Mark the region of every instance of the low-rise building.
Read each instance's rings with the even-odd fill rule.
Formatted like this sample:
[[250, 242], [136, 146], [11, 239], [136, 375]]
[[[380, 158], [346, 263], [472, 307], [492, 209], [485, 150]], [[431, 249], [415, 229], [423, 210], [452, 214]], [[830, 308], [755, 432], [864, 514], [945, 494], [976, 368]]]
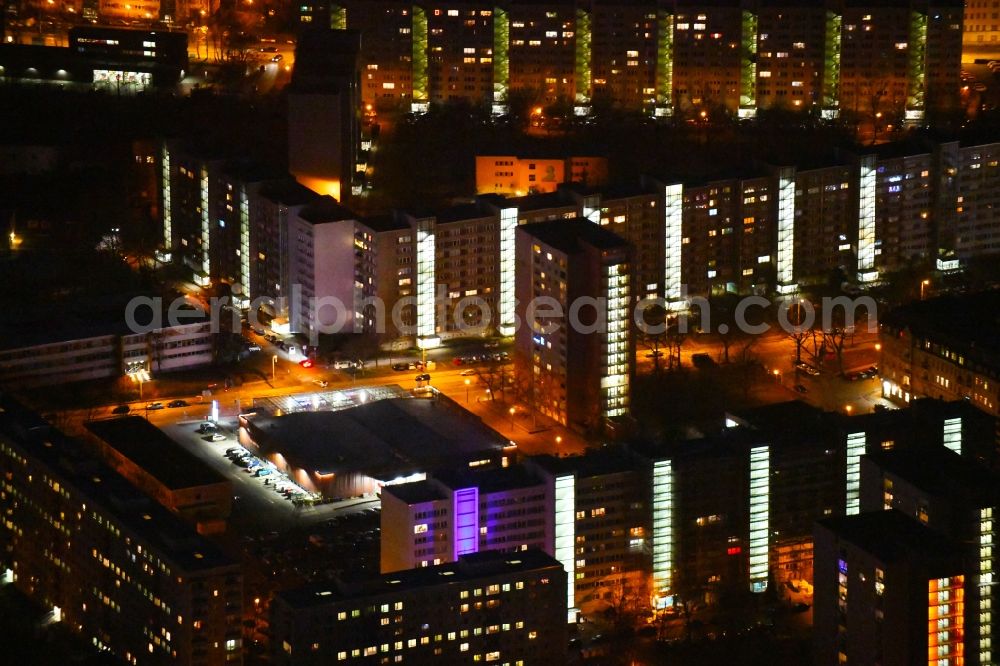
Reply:
[[86, 428], [96, 441], [100, 455], [108, 464], [138, 488], [181, 517], [196, 525], [200, 533], [224, 532], [232, 504], [233, 484], [227, 479], [142, 417], [128, 417], [88, 422]]
[[53, 613], [55, 618], [99, 651], [107, 651], [126, 664], [228, 665], [242, 663], [242, 604], [243, 582], [240, 566], [178, 517], [134, 487], [131, 483], [38, 417], [10, 399], [0, 397], [0, 499], [5, 507], [0, 523], [0, 559], [6, 574], [22, 592]]
[[914, 398], [927, 396], [947, 400], [967, 400], [983, 411], [995, 417], [1000, 415], [1000, 329], [994, 315], [1000, 305], [1000, 291], [960, 296], [947, 296], [911, 303], [896, 309], [883, 316], [880, 322], [880, 340], [881, 348], [880, 371], [883, 396], [900, 404], [909, 404]]
[[169, 312], [157, 322], [154, 318], [161, 316], [160, 306], [153, 299], [137, 297], [142, 303], [132, 310], [133, 322], [127, 322], [128, 299], [110, 299], [86, 309], [82, 306], [62, 312], [57, 319], [45, 313], [22, 313], [0, 327], [0, 384], [12, 386], [42, 386], [147, 373], [152, 375], [207, 365], [215, 359], [215, 337], [210, 320], [202, 313], [183, 309], [174, 311], [178, 316], [171, 326]]

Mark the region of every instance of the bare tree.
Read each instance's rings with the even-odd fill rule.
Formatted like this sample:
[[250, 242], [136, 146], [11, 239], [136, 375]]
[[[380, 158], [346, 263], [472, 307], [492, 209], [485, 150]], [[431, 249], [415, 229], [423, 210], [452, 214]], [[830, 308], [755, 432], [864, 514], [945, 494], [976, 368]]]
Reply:
[[654, 366], [654, 372], [659, 373], [661, 369], [661, 358], [663, 354], [661, 348], [667, 345], [669, 332], [666, 309], [661, 304], [654, 304], [644, 309], [642, 316], [642, 323], [639, 327], [637, 338], [639, 344], [651, 350]]
[[497, 359], [491, 356], [489, 360], [482, 364], [477, 365], [475, 369], [477, 380], [485, 386], [491, 401], [495, 400], [498, 393], [505, 399], [505, 388], [508, 378], [512, 376], [511, 368], [509, 362]]

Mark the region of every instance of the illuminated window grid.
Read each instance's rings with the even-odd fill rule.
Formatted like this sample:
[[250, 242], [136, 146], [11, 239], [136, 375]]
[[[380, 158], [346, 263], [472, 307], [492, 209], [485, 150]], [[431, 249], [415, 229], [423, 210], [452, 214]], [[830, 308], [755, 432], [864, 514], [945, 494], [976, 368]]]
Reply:
[[570, 474], [557, 477], [554, 482], [554, 531], [555, 535], [554, 544], [554, 558], [561, 563], [567, 573], [567, 608], [574, 608], [575, 602], [575, 476]]
[[934, 666], [950, 666], [964, 663], [964, 575], [928, 580], [928, 664]]
[[477, 552], [479, 543], [478, 533], [479, 507], [479, 494], [478, 487], [471, 487], [458, 490], [453, 494], [453, 517], [454, 535], [452, 539], [454, 550], [452, 559], [456, 560], [462, 555]]
[[172, 233], [172, 205], [171, 182], [171, 155], [168, 147], [164, 144], [162, 152], [161, 183], [162, 193], [162, 205], [163, 215], [162, 222], [163, 240], [165, 251], [168, 252], [172, 249], [173, 244]]
[[823, 86], [823, 94], [821, 116], [826, 119], [836, 118], [839, 114], [840, 95], [841, 53], [841, 38], [842, 16], [829, 10], [826, 17]]
[[652, 520], [653, 575], [655, 592], [662, 595], [672, 590], [672, 562], [674, 527], [673, 523], [672, 460], [654, 462], [652, 492], [653, 497]]
[[861, 158], [859, 178], [858, 249], [858, 267], [859, 279], [864, 282], [872, 281], [878, 276], [874, 270], [875, 258], [876, 234], [875, 212], [876, 200], [876, 167], [874, 155], [868, 155]]
[[682, 237], [683, 185], [679, 184], [667, 185], [665, 191], [664, 219], [665, 237], [665, 299], [669, 302], [679, 302], [682, 298], [682, 252]]
[[918, 121], [923, 119], [925, 114], [926, 100], [927, 43], [928, 17], [924, 12], [914, 10], [910, 12], [910, 26], [907, 53], [908, 57], [907, 70], [907, 88], [906, 105], [904, 117], [906, 121]]
[[435, 338], [435, 233], [433, 220], [418, 220], [416, 234], [417, 292], [417, 334], [419, 338], [430, 339]]
[[505, 336], [514, 334], [515, 272], [515, 233], [517, 225], [518, 209], [514, 207], [502, 209], [500, 213], [500, 288], [499, 313], [500, 333]]
[[962, 419], [959, 417], [945, 420], [943, 424], [943, 443], [945, 447], [959, 454], [962, 454]]
[[604, 418], [626, 415], [629, 395], [628, 378], [628, 349], [626, 328], [628, 323], [628, 287], [627, 264], [615, 264], [607, 267], [606, 285], [607, 305], [605, 352], [605, 375], [601, 382]]
[[202, 166], [200, 176], [201, 229], [202, 250], [202, 272], [206, 280], [210, 275], [210, 217], [209, 194], [209, 176], [207, 166]]
[[250, 255], [249, 240], [250, 234], [249, 207], [249, 203], [245, 185], [241, 185], [239, 193], [240, 229], [240, 279], [239, 283], [242, 291], [242, 298], [249, 301], [250, 295], [249, 287], [250, 279]]
[[769, 478], [770, 472], [769, 445], [751, 448], [750, 453], [749, 546], [749, 574], [752, 590], [757, 593], [767, 590], [769, 531]]
[[748, 118], [756, 116], [757, 98], [756, 92], [757, 76], [757, 59], [758, 25], [757, 16], [751, 11], [743, 10], [742, 14], [741, 37], [741, 56], [740, 61], [741, 79], [740, 86], [741, 90], [738, 114], [740, 118]]
[[995, 540], [993, 522], [993, 507], [985, 507], [980, 509], [979, 543], [980, 547], [979, 573], [978, 577], [979, 631], [979, 663], [983, 665], [991, 665], [995, 663], [992, 658], [992, 613], [994, 554]]
[[794, 279], [794, 222], [795, 200], [795, 175], [794, 168], [780, 168], [779, 176], [778, 199], [778, 236], [777, 259], [777, 276], [780, 291], [787, 293], [795, 290]]
[[864, 432], [848, 434], [846, 448], [846, 478], [845, 482], [846, 494], [846, 515], [855, 515], [859, 513], [860, 507], [860, 460], [866, 449], [866, 436]]

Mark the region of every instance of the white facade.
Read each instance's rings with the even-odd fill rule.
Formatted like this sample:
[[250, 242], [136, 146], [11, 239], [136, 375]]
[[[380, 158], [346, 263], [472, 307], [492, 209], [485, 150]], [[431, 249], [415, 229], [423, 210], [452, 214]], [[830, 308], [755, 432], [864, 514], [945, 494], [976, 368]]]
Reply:
[[290, 217], [288, 223], [288, 285], [285, 294], [290, 299], [289, 308], [291, 330], [297, 332], [358, 332], [365, 329], [364, 299], [374, 293], [374, 232], [352, 219], [316, 223], [303, 218], [302, 211]]

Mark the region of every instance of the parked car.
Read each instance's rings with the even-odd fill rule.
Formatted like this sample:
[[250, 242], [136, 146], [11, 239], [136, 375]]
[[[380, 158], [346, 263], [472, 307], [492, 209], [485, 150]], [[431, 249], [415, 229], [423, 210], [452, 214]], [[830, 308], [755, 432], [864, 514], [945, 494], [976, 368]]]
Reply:
[[801, 384], [796, 384], [794, 387], [795, 391], [801, 394], [803, 394], [808, 393], [808, 389], [803, 385]]
[[257, 344], [251, 344], [246, 347], [247, 351], [254, 352], [258, 352], [262, 350], [261, 346]]
[[130, 407], [127, 405], [119, 405], [112, 410], [112, 414], [121, 415], [128, 414], [130, 411]]
[[178, 400], [173, 400], [169, 402], [167, 406], [170, 408], [177, 408], [186, 407], [190, 405], [185, 400], [177, 399]]
[[197, 431], [203, 434], [214, 432], [217, 430], [217, 426], [214, 423], [206, 421], [199, 424]]
[[463, 370], [460, 374], [462, 377], [466, 377], [473, 376], [477, 374], [477, 371], [473, 369], [465, 369], [467, 370]]
[[164, 405], [160, 402], [154, 402], [146, 405], [146, 410], [159, 410], [164, 409]]
[[814, 367], [802, 361], [798, 361], [800, 362], [795, 363], [795, 367], [799, 370], [811, 376], [820, 376], [820, 371]]
[[430, 374], [425, 373], [416, 376], [414, 381], [421, 382], [429, 382], [431, 378]]
[[222, 441], [226, 439], [226, 436], [220, 433], [215, 432], [211, 436], [211, 441], [214, 442]]
[[692, 362], [695, 367], [700, 368], [708, 368], [717, 365], [710, 355], [702, 353], [697, 353], [692, 355]]
[[491, 340], [492, 341], [487, 341], [483, 346], [487, 349], [495, 349], [499, 347], [499, 341]]
[[409, 364], [405, 363], [396, 363], [391, 366], [394, 371], [405, 371], [410, 369]]
[[262, 329], [258, 328], [254, 328], [252, 329], [255, 334], [259, 336], [265, 336], [265, 331]]

